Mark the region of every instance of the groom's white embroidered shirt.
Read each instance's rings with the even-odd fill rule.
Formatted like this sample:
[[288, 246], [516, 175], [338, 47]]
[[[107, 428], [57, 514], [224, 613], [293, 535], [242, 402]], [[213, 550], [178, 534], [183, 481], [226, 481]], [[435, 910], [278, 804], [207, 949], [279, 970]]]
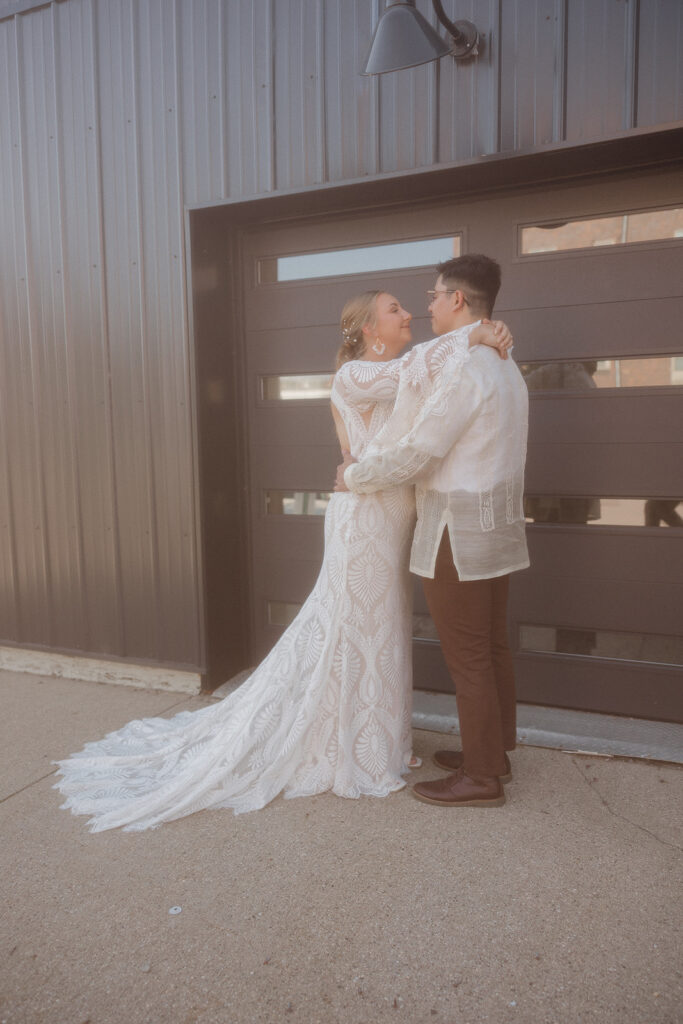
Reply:
[[496, 577], [529, 566], [523, 510], [523, 483], [528, 421], [528, 392], [522, 376], [512, 360], [501, 360], [496, 351], [486, 346], [467, 347], [472, 324], [418, 346], [391, 364], [349, 362], [340, 369], [334, 386], [362, 390], [368, 401], [385, 396], [390, 381], [397, 390], [393, 413], [360, 461], [345, 469], [346, 486], [356, 493], [368, 493], [407, 483], [415, 483], [418, 517], [411, 553], [411, 572], [433, 578], [436, 558], [444, 528], [448, 529], [454, 562], [461, 581]]

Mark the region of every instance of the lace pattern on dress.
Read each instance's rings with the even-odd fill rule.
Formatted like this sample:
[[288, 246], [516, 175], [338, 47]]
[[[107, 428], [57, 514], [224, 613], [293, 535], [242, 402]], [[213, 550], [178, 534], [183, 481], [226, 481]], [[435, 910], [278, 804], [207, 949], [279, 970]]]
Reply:
[[[230, 807], [237, 813], [259, 809], [283, 791], [288, 798], [331, 790], [344, 797], [382, 796], [401, 788], [411, 750], [412, 688], [411, 627], [412, 588], [408, 573], [408, 559], [415, 518], [413, 488], [395, 488], [376, 495], [333, 494], [325, 517], [325, 554], [317, 582], [299, 614], [249, 680], [221, 702], [167, 719], [156, 718], [134, 721], [59, 763], [58, 785], [73, 813], [89, 815], [92, 832], [123, 826], [127, 830], [144, 830], [204, 808]], [[391, 413], [398, 380], [393, 365], [381, 382], [373, 364], [349, 363], [337, 374], [332, 394], [354, 452], [362, 452]]]

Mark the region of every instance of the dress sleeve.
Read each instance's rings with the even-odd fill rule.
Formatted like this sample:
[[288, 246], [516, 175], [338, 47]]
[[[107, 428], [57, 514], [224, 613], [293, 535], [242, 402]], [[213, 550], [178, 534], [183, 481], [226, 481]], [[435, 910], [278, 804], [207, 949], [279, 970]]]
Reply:
[[475, 416], [482, 399], [479, 389], [470, 377], [463, 377], [463, 369], [469, 359], [469, 334], [474, 325], [470, 325], [414, 348], [400, 363], [398, 390], [393, 412], [387, 422], [369, 446], [364, 459], [346, 468], [345, 481], [348, 488], [359, 493], [368, 493], [394, 486], [413, 482], [431, 471], [437, 462], [444, 457]]

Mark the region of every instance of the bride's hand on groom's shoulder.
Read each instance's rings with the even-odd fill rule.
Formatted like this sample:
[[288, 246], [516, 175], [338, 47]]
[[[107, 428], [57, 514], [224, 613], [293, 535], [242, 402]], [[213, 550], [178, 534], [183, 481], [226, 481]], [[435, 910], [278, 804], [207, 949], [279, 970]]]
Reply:
[[337, 468], [334, 490], [336, 492], [347, 492], [348, 490], [344, 478], [344, 473], [347, 467], [357, 461], [348, 450], [342, 449], [343, 461]]
[[474, 329], [472, 341], [475, 344], [483, 344], [495, 348], [502, 359], [508, 359], [508, 353], [512, 350], [514, 340], [509, 328], [502, 320], [492, 321], [487, 318], [483, 318], [480, 325]]

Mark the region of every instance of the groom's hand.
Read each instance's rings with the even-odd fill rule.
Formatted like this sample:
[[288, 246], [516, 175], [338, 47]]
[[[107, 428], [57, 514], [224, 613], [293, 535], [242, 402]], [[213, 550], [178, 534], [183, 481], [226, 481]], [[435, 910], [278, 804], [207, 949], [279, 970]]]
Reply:
[[348, 488], [345, 483], [344, 478], [344, 473], [347, 467], [357, 461], [348, 450], [342, 450], [343, 461], [337, 468], [334, 490], [336, 492], [347, 492]]

